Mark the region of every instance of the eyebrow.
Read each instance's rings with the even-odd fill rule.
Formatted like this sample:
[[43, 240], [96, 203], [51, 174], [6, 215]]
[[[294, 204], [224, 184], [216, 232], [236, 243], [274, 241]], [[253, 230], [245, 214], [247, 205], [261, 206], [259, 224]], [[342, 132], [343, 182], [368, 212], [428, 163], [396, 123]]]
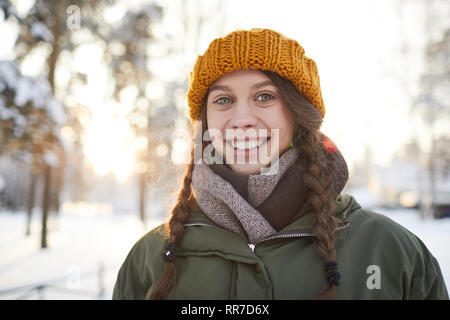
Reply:
[[[252, 89], [257, 89], [264, 86], [269, 85], [270, 85], [274, 86], [273, 82], [269, 80], [268, 80], [254, 84], [251, 88]], [[210, 93], [215, 90], [221, 90], [228, 91], [232, 91], [228, 86], [222, 85], [214, 85], [210, 88], [209, 93]]]

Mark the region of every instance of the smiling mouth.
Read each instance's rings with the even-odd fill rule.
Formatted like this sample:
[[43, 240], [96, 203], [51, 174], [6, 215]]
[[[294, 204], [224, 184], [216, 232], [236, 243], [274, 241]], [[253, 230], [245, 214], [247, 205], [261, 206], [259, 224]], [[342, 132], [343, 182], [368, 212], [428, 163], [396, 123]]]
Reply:
[[247, 151], [255, 149], [260, 147], [264, 144], [268, 142], [270, 139], [270, 137], [265, 137], [263, 138], [256, 139], [250, 140], [249, 139], [243, 140], [239, 140], [239, 141], [236, 139], [227, 141], [227, 142], [233, 149], [241, 151]]

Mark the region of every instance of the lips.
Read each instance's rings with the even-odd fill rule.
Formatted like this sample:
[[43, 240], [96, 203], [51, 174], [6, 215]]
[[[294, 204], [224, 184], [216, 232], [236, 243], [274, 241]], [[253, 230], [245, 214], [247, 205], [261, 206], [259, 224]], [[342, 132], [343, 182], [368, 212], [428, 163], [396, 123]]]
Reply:
[[270, 140], [270, 137], [261, 137], [263, 138], [253, 139], [238, 140], [236, 139], [228, 141], [229, 145], [233, 148], [235, 149], [244, 151], [253, 149], [258, 148], [265, 143]]

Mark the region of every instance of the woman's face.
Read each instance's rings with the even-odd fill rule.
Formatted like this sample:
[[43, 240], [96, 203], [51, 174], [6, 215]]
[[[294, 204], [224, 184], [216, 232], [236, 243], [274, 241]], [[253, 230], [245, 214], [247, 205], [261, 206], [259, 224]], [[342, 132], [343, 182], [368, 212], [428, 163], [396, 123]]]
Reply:
[[208, 128], [215, 150], [222, 156], [224, 161], [233, 171], [243, 174], [260, 174], [263, 167], [267, 167], [289, 148], [290, 141], [293, 136], [294, 122], [289, 110], [284, 103], [277, 87], [260, 71], [248, 69], [242, 69], [224, 75], [217, 79], [211, 86], [207, 100], [207, 118]]

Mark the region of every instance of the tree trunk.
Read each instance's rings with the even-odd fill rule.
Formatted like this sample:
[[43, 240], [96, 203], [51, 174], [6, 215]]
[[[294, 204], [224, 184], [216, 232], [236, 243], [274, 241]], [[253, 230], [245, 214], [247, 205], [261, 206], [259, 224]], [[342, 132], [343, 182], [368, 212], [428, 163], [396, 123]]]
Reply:
[[50, 208], [54, 211], [57, 216], [59, 215], [60, 207], [60, 194], [62, 190], [62, 186], [64, 170], [62, 164], [59, 164], [58, 167], [54, 168], [53, 175], [53, 182], [52, 186], [51, 203]]
[[57, 40], [60, 38], [62, 30], [61, 16], [65, 14], [64, 10], [62, 6], [62, 1], [55, 1], [55, 5], [53, 14], [55, 21], [52, 29], [52, 33], [54, 38], [52, 45], [52, 51], [48, 59], [48, 63], [49, 69], [48, 78], [53, 94], [55, 94], [55, 71], [60, 52], [60, 46]]
[[[55, 74], [57, 61], [58, 61], [61, 49], [58, 40], [62, 34], [62, 18], [65, 14], [64, 8], [61, 1], [54, 1], [54, 10], [53, 14], [55, 21], [52, 29], [52, 33], [54, 38], [52, 45], [52, 51], [48, 58], [48, 63], [49, 69], [48, 78], [51, 88], [54, 96], [56, 92], [55, 87]], [[49, 207], [53, 207], [58, 214], [59, 208], [60, 187], [62, 184], [62, 182], [58, 181], [55, 183], [54, 194], [52, 199], [47, 199], [43, 201], [49, 201]], [[59, 175], [63, 175], [63, 170], [61, 162], [61, 159], [59, 159], [59, 163], [57, 168], [55, 168], [56, 177], [54, 178], [60, 179]], [[51, 190], [49, 190], [48, 195], [49, 197], [51, 194]]]
[[37, 176], [33, 171], [33, 169], [31, 169], [30, 176], [30, 182], [28, 195], [27, 204], [27, 215], [26, 232], [26, 236], [29, 236], [31, 233], [31, 226], [32, 214], [35, 202], [35, 193]]
[[47, 225], [49, 210], [50, 201], [51, 173], [51, 167], [47, 164], [45, 165], [44, 174], [44, 190], [43, 194], [42, 217], [42, 229], [41, 244], [41, 248], [47, 248]]

